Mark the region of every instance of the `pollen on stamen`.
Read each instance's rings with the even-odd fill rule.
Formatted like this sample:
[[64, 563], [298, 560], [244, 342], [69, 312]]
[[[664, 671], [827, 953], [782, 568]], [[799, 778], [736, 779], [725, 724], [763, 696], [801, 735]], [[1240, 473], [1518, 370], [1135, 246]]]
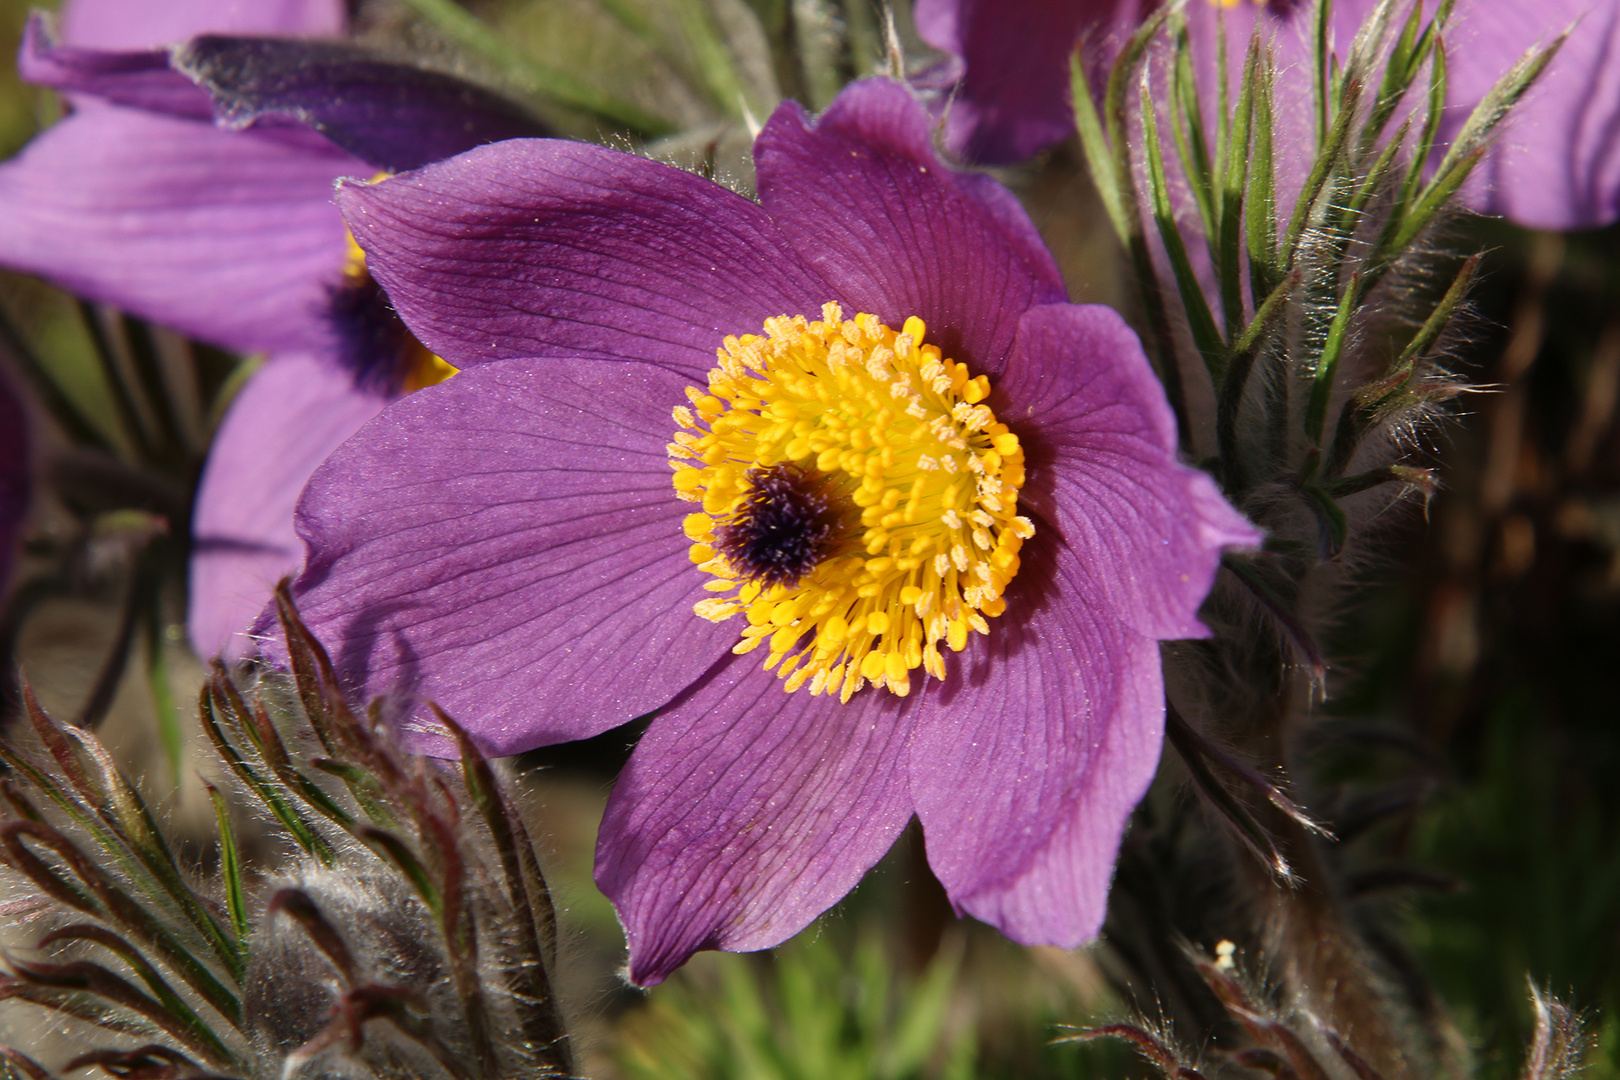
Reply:
[[1016, 516], [1017, 494], [1024, 480], [1023, 449], [987, 403], [990, 383], [928, 344], [922, 320], [906, 319], [899, 332], [866, 313], [847, 320], [837, 303], [827, 303], [819, 320], [785, 315], [765, 320], [764, 334], [725, 337], [705, 387], [687, 387], [689, 404], [672, 407], [677, 432], [668, 447], [676, 496], [701, 506], [683, 520], [694, 565], [711, 576], [695, 614], [716, 622], [744, 614], [737, 654], [768, 646], [763, 665], [783, 679], [785, 688], [848, 698], [869, 683], [903, 697], [911, 691], [916, 670], [933, 679], [947, 677], [942, 649], [963, 650], [970, 632], [989, 633], [988, 620], [1007, 609], [1003, 595], [1019, 568], [1018, 549], [1034, 532], [1029, 519]]

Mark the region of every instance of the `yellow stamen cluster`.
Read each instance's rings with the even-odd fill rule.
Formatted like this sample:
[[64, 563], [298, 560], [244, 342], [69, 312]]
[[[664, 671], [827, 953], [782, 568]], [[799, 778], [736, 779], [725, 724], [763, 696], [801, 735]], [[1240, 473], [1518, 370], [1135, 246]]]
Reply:
[[[743, 612], [748, 622], [734, 651], [742, 654], [768, 644], [767, 670], [775, 668], [790, 692], [808, 683], [813, 694], [839, 692], [843, 702], [868, 682], [904, 697], [919, 666], [936, 679], [946, 675], [940, 644], [960, 652], [971, 630], [988, 634], [987, 618], [1004, 612], [1003, 592], [1018, 570], [1020, 545], [1035, 532], [1030, 520], [1015, 513], [1026, 470], [1020, 440], [985, 406], [989, 383], [925, 343], [923, 321], [908, 317], [899, 333], [865, 313], [846, 321], [837, 303], [828, 303], [819, 321], [783, 316], [765, 321], [765, 336], [726, 337], [706, 389], [687, 388], [691, 404], [673, 409], [678, 430], [669, 446], [676, 495], [703, 506], [684, 520], [693, 562], [715, 578], [704, 586], [717, 595], [697, 603], [695, 613], [716, 623]], [[730, 563], [722, 550], [726, 526], [745, 505], [753, 472], [790, 463], [837, 494], [847, 520], [841, 547], [792, 584], [764, 585]]]

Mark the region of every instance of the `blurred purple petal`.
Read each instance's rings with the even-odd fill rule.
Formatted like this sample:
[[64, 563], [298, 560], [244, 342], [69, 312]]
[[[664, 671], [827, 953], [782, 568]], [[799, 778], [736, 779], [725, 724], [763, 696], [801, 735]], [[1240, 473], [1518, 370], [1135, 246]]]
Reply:
[[1136, 336], [1114, 310], [1100, 305], [1057, 305], [1029, 310], [1023, 317], [1016, 357], [999, 387], [1015, 417], [1031, 416], [1026, 441], [1030, 476], [1020, 499], [1063, 535], [1064, 542], [1081, 556], [1089, 601], [1105, 603], [1108, 614], [1140, 633], [1161, 639], [1208, 636], [1195, 612], [1211, 585], [1224, 547], [1258, 544], [1260, 536], [1219, 494], [1209, 475], [1176, 463], [1175, 423]]
[[994, 0], [919, 0], [914, 13], [919, 33], [928, 44], [963, 60], [963, 76], [945, 106], [945, 141], [950, 150], [963, 159], [987, 165], [1013, 164], [1073, 135], [1074, 122], [1069, 103], [1069, 58], [1079, 44], [1100, 86], [1114, 55], [1152, 4], [1149, 0], [1020, 0], [1016, 3], [999, 3]]
[[212, 120], [213, 106], [206, 92], [172, 67], [169, 49], [114, 51], [53, 43], [46, 28], [44, 14], [35, 11], [28, 20], [18, 58], [18, 75], [25, 81], [65, 92], [91, 95], [111, 103], [204, 120]]
[[344, 257], [344, 226], [328, 194], [336, 176], [366, 173], [368, 166], [343, 155], [275, 137], [238, 134], [189, 121], [110, 106], [86, 107], [39, 135], [15, 159], [0, 165], [0, 205], [7, 206], [7, 225], [0, 233], [0, 264], [39, 274], [71, 291], [239, 351], [292, 351], [325, 347], [328, 337], [321, 312]]
[[298, 527], [311, 553], [296, 588], [304, 621], [333, 648], [339, 674], [363, 697], [412, 690], [461, 719], [487, 752], [501, 754], [596, 734], [665, 704], [734, 643], [736, 632], [693, 617], [703, 580], [691, 569], [681, 520], [692, 508], [672, 497], [666, 457], [671, 403], [682, 401], [684, 380], [652, 365], [559, 360], [504, 362], [475, 368], [397, 402], [331, 456], [312, 478], [298, 508]]
[[239, 129], [266, 117], [304, 123], [345, 151], [384, 171], [397, 172], [417, 168], [486, 143], [512, 138], [548, 136], [552, 133], [522, 107], [492, 92], [449, 75], [383, 59], [363, 49], [342, 43], [202, 36], [175, 53], [174, 66], [210, 92], [221, 121]]
[[202, 33], [260, 34], [296, 36], [341, 36], [347, 28], [344, 0], [67, 0], [60, 15], [64, 41], [77, 46], [106, 49], [133, 49], [176, 44]]
[[240, 659], [255, 646], [247, 632], [269, 601], [276, 581], [300, 570], [304, 550], [293, 526], [293, 512], [303, 488], [318, 464], [385, 406], [386, 399], [356, 390], [351, 376], [326, 360], [304, 353], [271, 358], [241, 389], [214, 436], [198, 487], [192, 518], [193, 553], [190, 565], [189, 634], [198, 655]]
[[1030, 555], [1008, 595], [1009, 615], [988, 638], [978, 639], [919, 711], [908, 754], [911, 789], [926, 836], [929, 862], [958, 909], [975, 915], [1022, 943], [1074, 947], [1095, 936], [1102, 922], [1115, 853], [1127, 818], [1156, 771], [1162, 739], [1163, 701], [1158, 642], [1119, 625], [1096, 603], [1085, 567], [1092, 554], [1055, 544], [1026, 546]]
[[925, 320], [932, 340], [953, 358], [972, 364], [975, 371], [996, 375], [1012, 347], [1019, 313], [1032, 304], [1060, 302], [1066, 298], [1055, 263], [1015, 198], [992, 180], [946, 169], [932, 150], [929, 117], [906, 88], [892, 81], [872, 79], [848, 87], [813, 127], [793, 102], [779, 108], [759, 136], [755, 152], [761, 202], [801, 256], [835, 287], [832, 296], [897, 326], [911, 315]]
[[1455, 29], [1448, 37], [1448, 117], [1441, 136], [1452, 137], [1498, 78], [1533, 45], [1545, 45], [1566, 28], [1575, 28], [1538, 82], [1509, 117], [1493, 148], [1472, 179], [1464, 199], [1474, 208], [1532, 228], [1563, 230], [1604, 226], [1620, 218], [1620, 4], [1590, 0], [1543, 0], [1506, 3], [1460, 3]]
[[569, 355], [639, 359], [673, 366], [697, 380], [713, 365], [715, 349], [724, 335], [760, 331], [764, 318], [818, 308], [834, 296], [820, 279], [797, 259], [762, 208], [708, 181], [644, 159], [587, 145], [545, 140], [520, 140], [485, 147], [408, 175], [371, 185], [344, 184], [337, 199], [374, 273], [420, 341], [458, 367], [506, 357]]
[[885, 694], [862, 694], [841, 707], [835, 699], [783, 692], [782, 683], [750, 657], [734, 657], [659, 718], [640, 741], [609, 802], [600, 832], [595, 878], [619, 911], [630, 947], [630, 978], [639, 985], [655, 985], [699, 949], [758, 950], [784, 942], [849, 891], [890, 847], [913, 813], [903, 765], [912, 704]]

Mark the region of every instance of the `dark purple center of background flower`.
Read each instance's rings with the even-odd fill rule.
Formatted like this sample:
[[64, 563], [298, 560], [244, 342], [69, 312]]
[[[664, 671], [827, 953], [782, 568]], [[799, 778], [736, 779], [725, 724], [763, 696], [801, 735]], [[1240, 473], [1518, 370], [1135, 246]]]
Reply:
[[790, 463], [749, 470], [750, 491], [734, 516], [716, 529], [717, 549], [742, 576], [765, 586], [793, 586], [837, 550], [843, 538], [843, 501], [825, 476]]
[[329, 304], [325, 314], [334, 334], [340, 360], [353, 377], [357, 388], [383, 396], [395, 396], [403, 392], [409, 360], [418, 346], [414, 337], [398, 315], [384, 291], [369, 274], [362, 270], [357, 273], [345, 273], [340, 283], [328, 288]]

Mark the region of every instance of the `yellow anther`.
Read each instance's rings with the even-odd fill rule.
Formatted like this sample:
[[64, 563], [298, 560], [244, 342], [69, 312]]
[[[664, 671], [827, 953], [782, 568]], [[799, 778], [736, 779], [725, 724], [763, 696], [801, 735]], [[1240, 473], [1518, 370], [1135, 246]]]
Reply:
[[683, 531], [688, 538], [695, 541], [703, 540], [709, 537], [711, 533], [713, 522], [706, 514], [697, 513], [688, 515], [683, 520]]

